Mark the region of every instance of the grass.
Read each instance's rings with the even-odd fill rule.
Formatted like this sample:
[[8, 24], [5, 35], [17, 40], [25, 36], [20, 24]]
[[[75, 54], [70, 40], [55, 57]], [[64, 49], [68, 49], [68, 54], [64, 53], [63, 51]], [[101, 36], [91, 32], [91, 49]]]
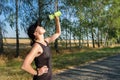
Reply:
[[120, 52], [120, 47], [115, 47], [113, 48], [105, 48], [93, 50], [81, 52], [78, 52], [69, 54], [65, 54], [54, 56], [53, 57], [53, 64], [54, 68], [61, 69], [65, 68], [69, 68], [69, 66], [80, 66], [80, 65], [85, 63], [88, 62], [92, 61], [105, 57], [107, 57], [119, 54]]
[[[73, 49], [73, 51], [72, 52], [68, 50], [64, 50], [62, 54], [54, 54], [52, 57], [53, 72], [56, 73], [57, 71], [58, 70], [67, 69], [71, 66], [80, 66], [81, 64], [85, 64], [87, 62], [94, 61], [101, 58], [106, 57], [112, 56], [115, 55], [120, 54], [120, 47], [115, 47], [111, 48], [107, 48], [95, 49], [90, 49], [90, 48], [78, 50], [79, 49]], [[5, 54], [7, 55], [1, 55], [0, 58], [0, 76], [1, 74], [0, 79], [3, 80], [32, 80], [32, 76], [24, 71], [20, 69], [20, 67], [23, 61], [26, 54], [29, 50], [28, 48], [23, 48], [25, 49], [21, 49], [20, 52], [21, 53], [20, 57], [16, 59], [13, 55], [14, 55], [15, 51], [13, 50], [7, 49]], [[53, 50], [52, 52], [54, 52]]]

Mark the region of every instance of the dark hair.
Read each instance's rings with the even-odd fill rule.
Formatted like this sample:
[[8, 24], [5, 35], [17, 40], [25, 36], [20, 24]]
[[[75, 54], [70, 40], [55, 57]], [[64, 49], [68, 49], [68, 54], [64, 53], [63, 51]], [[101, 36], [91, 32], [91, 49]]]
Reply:
[[37, 21], [29, 26], [27, 30], [28, 37], [32, 40], [31, 41], [30, 45], [32, 46], [35, 42], [35, 38], [34, 33], [37, 27], [37, 26], [41, 26], [41, 23], [38, 19]]

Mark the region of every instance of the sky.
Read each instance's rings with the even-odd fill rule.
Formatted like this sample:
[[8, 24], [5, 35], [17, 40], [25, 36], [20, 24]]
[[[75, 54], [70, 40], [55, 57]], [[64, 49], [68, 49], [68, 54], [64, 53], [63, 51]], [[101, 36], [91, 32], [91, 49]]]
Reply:
[[[16, 37], [16, 33], [14, 27], [13, 29], [9, 26], [7, 27], [6, 28], [7, 34], [6, 32], [4, 37], [16, 38], [14, 37]], [[19, 33], [19, 37], [22, 38], [26, 38], [27, 36], [27, 34], [23, 31], [25, 30], [20, 30]]]
[[[6, 31], [3, 35], [3, 37], [15, 38], [16, 36], [15, 28], [11, 28], [7, 23], [6, 26], [2, 26], [5, 31]], [[24, 30], [19, 29], [19, 36], [20, 38], [24, 38], [28, 37], [26, 33], [25, 34]], [[1, 22], [4, 21], [4, 15], [3, 17], [1, 14], [0, 19]]]
[[[8, 25], [8, 22], [7, 24], [5, 20], [6, 26], [2, 26], [2, 27], [6, 32], [3, 33], [3, 37], [16, 38], [16, 32], [15, 28], [16, 27], [12, 28]], [[19, 29], [19, 36], [20, 38], [24, 38], [28, 37], [26, 33], [25, 34], [24, 30]], [[0, 15], [0, 21], [1, 23], [4, 22], [5, 18], [2, 12]], [[12, 5], [10, 4], [5, 4], [8, 5]], [[0, 24], [0, 26], [1, 26], [1, 25]]]

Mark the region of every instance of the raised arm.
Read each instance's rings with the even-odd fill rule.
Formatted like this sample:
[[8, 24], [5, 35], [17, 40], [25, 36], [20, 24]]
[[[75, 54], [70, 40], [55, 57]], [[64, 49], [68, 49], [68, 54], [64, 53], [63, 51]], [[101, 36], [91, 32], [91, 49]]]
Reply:
[[55, 33], [51, 36], [45, 39], [48, 43], [54, 42], [60, 35], [61, 33], [61, 29], [59, 17], [55, 17], [56, 30]]

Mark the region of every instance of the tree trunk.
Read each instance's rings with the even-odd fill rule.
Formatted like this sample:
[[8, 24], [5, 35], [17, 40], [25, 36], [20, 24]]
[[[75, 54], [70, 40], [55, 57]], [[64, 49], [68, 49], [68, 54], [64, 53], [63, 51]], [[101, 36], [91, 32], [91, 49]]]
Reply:
[[[93, 24], [95, 23], [91, 22], [92, 26], [91, 24], [91, 29], [92, 41], [93, 48], [95, 48], [95, 47], [94, 34], [93, 29], [94, 25]], [[91, 6], [92, 10], [91, 14], [92, 12], [92, 16], [91, 20], [93, 20], [94, 14], [93, 1], [93, 0], [92, 1]]]
[[18, 57], [19, 55], [19, 36], [18, 23], [18, 0], [16, 0], [16, 5], [15, 3], [16, 7], [16, 56], [14, 57]]
[[103, 32], [102, 34], [103, 30], [102, 28], [100, 32], [102, 33], [100, 33], [101, 37], [100, 36], [100, 41], [101, 47], [103, 44], [103, 39], [102, 41], [103, 35], [102, 37]]
[[68, 36], [67, 31], [67, 27], [66, 29], [66, 50], [68, 47], [67, 39], [68, 41], [67, 36]]
[[86, 27], [86, 31], [87, 39], [87, 47], [89, 47], [89, 41], [88, 36], [89, 38], [88, 33], [88, 29]]
[[42, 9], [43, 5], [41, 4], [43, 4], [41, 0], [38, 0], [38, 6], [39, 10], [38, 13], [39, 17], [38, 15], [39, 21], [42, 21], [42, 17], [43, 13], [42, 15]]
[[71, 39], [72, 35], [71, 36], [72, 32], [71, 34], [72, 30], [71, 32], [71, 25], [70, 28], [70, 37], [69, 41], [70, 45], [70, 51], [72, 46], [71, 40], [73, 39]]
[[79, 34], [80, 32], [79, 37], [79, 47], [80, 49], [82, 47], [81, 42], [81, 38], [82, 40], [81, 36], [81, 32], [82, 34], [81, 29], [79, 29]]
[[0, 54], [4, 53], [3, 52], [3, 41], [2, 30], [0, 26]]
[[79, 48], [81, 48], [81, 38], [79, 36]]
[[95, 46], [94, 35], [93, 28], [91, 28], [91, 29], [92, 41], [93, 48], [95, 48]]
[[[55, 47], [56, 53], [60, 53], [59, 50], [58, 43], [58, 39], [56, 39], [54, 43]], [[58, 0], [56, 0], [55, 5], [55, 11], [58, 11]], [[56, 28], [55, 29], [56, 31]]]
[[100, 46], [100, 31], [98, 27], [98, 39], [97, 44], [99, 48]]

